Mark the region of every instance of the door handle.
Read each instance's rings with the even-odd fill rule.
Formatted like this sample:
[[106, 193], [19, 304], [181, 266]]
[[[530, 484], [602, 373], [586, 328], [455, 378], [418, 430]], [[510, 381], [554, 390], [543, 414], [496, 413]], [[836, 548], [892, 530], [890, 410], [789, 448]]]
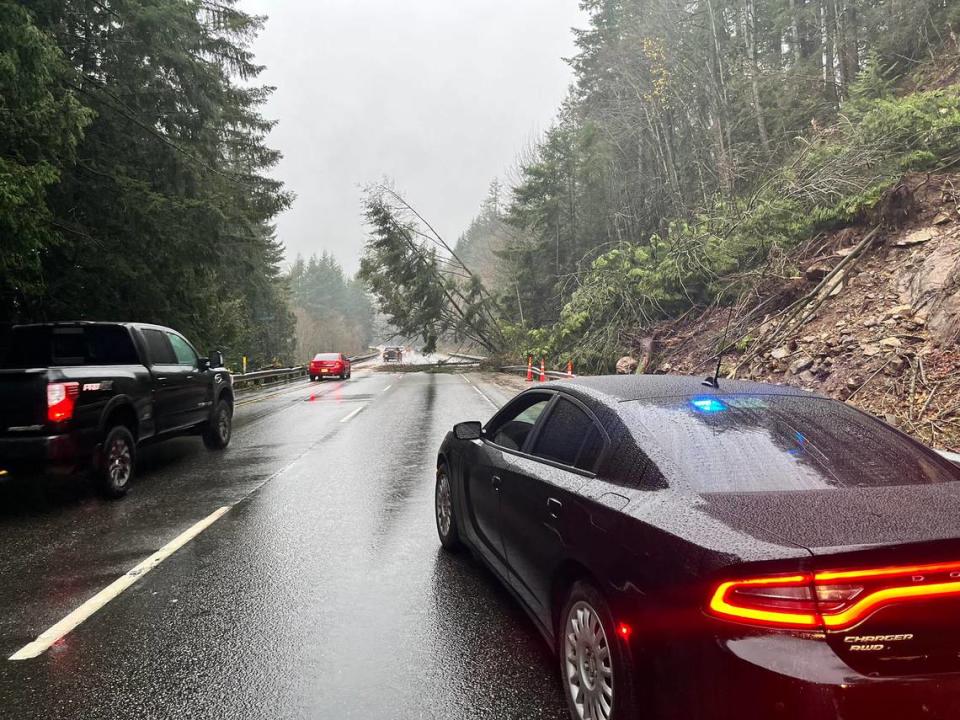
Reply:
[[167, 377], [157, 377], [156, 380], [162, 382], [167, 380]]
[[498, 476], [494, 476], [492, 479], [492, 485], [494, 489], [500, 491], [502, 483], [502, 479]]
[[562, 503], [558, 500], [554, 498], [547, 498], [547, 506], [548, 512], [551, 518], [555, 519], [559, 519], [559, 516], [562, 509]]

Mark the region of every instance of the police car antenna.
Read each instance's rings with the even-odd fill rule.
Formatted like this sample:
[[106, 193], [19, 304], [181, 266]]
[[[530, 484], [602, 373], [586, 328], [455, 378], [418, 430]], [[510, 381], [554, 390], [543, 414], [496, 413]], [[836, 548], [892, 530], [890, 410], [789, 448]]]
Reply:
[[714, 375], [706, 377], [701, 384], [715, 389], [719, 389], [719, 376], [723, 355], [726, 349], [726, 339], [732, 317], [733, 309], [733, 305], [731, 305], [728, 313], [728, 317], [724, 331], [720, 347], [718, 352], [717, 363]]

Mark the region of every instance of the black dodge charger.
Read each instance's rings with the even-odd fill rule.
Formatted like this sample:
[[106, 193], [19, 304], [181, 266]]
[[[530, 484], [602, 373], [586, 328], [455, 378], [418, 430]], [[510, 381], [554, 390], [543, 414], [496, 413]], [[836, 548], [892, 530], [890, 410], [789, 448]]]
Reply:
[[628, 375], [543, 384], [518, 395], [486, 424], [462, 422], [446, 437], [437, 460], [436, 517], [441, 542], [449, 551], [468, 545], [516, 596], [555, 651], [561, 680], [574, 720], [644, 718], [767, 720], [956, 719], [960, 708], [960, 469], [895, 429], [840, 402], [785, 387], [723, 380], [717, 390], [693, 378]]

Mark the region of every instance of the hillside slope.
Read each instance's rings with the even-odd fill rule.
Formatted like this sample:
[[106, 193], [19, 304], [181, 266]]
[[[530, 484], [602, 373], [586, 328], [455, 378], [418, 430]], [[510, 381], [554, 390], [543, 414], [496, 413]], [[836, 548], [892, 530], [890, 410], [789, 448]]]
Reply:
[[706, 373], [712, 368], [729, 316], [731, 320], [722, 374], [805, 387], [847, 401], [881, 417], [932, 446], [960, 450], [960, 174], [908, 174], [890, 195], [885, 212], [868, 224], [820, 235], [797, 252], [790, 263], [800, 271], [793, 277], [765, 279], [754, 295], [733, 310], [715, 308], [698, 317], [688, 316], [656, 325], [645, 342], [654, 349], [647, 372]]

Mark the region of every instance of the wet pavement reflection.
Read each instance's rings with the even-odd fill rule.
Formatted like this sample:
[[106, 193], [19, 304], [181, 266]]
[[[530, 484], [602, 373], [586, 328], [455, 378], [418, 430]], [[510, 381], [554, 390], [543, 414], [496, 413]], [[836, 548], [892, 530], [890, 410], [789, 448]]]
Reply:
[[[152, 459], [140, 484], [123, 503], [104, 503], [76, 488], [49, 506], [3, 506], [0, 517], [6, 552], [0, 564], [5, 580], [26, 583], [30, 594], [0, 588], [0, 649], [6, 655], [84, 599], [86, 589], [98, 590], [218, 504], [240, 501], [221, 520], [37, 660], [0, 664], [0, 716], [94, 718], [567, 718], [552, 657], [531, 622], [493, 576], [468, 554], [453, 556], [439, 550], [432, 509], [434, 461], [442, 437], [455, 421], [489, 417], [493, 410], [461, 377], [450, 375], [372, 373], [345, 383], [306, 388], [239, 414], [235, 444], [219, 459], [190, 438], [175, 441]], [[67, 552], [74, 567], [66, 568], [58, 553]], [[37, 550], [45, 537], [56, 547]], [[312, 391], [320, 395], [312, 402], [303, 402]]]

